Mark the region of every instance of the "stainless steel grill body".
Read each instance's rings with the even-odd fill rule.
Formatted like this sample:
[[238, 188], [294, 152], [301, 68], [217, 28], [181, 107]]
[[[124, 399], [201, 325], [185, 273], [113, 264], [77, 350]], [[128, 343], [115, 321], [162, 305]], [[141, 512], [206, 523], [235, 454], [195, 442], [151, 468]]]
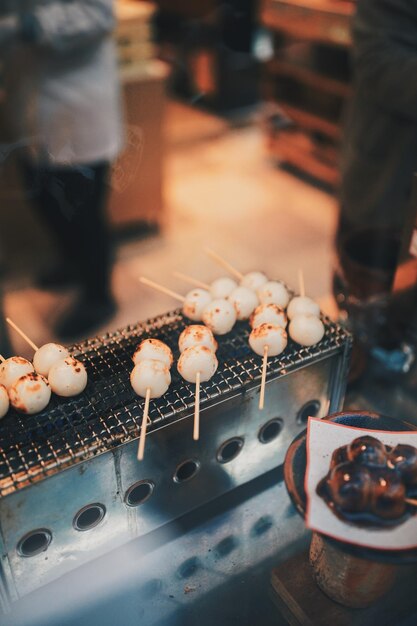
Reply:
[[[8, 415], [0, 426], [0, 544], [1, 552], [0, 601], [4, 605], [102, 553], [136, 536], [144, 534], [281, 464], [289, 443], [304, 426], [309, 412], [323, 416], [340, 408], [343, 399], [351, 343], [349, 335], [340, 327], [327, 321], [325, 338], [313, 348], [300, 348], [291, 342], [283, 354], [269, 360], [265, 410], [258, 409], [261, 360], [248, 347], [248, 326], [241, 324], [219, 342], [219, 368], [213, 379], [201, 387], [201, 433], [198, 443], [192, 440], [192, 422], [194, 406], [194, 386], [184, 382], [173, 367], [173, 383], [163, 398], [151, 402], [149, 434], [143, 463], [136, 460], [137, 442], [144, 402], [133, 393], [129, 381], [133, 353], [140, 339], [151, 336], [167, 342], [178, 357], [177, 340], [186, 323], [178, 310], [144, 323], [74, 346], [72, 351], [85, 363], [89, 373], [88, 388], [79, 398], [55, 399], [45, 412], [34, 416]], [[51, 541], [43, 552], [42, 536]], [[76, 521], [78, 511], [86, 514]], [[39, 531], [39, 536], [29, 537], [33, 531]]]

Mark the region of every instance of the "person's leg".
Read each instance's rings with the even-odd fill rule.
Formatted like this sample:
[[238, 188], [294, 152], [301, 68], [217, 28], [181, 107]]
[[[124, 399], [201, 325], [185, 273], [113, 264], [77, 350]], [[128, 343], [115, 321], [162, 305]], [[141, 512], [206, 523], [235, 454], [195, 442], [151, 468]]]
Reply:
[[81, 290], [80, 298], [59, 323], [57, 329], [58, 334], [63, 338], [72, 338], [88, 332], [107, 320], [114, 314], [115, 305], [111, 295], [111, 251], [110, 236], [106, 216], [106, 204], [108, 192], [109, 163], [102, 163], [75, 167], [45, 168], [27, 163], [22, 166], [27, 194], [39, 216], [44, 220], [58, 243], [64, 264], [59, 266], [56, 276], [49, 275], [49, 285], [42, 285], [54, 287], [62, 275], [62, 282], [76, 281]]
[[111, 247], [109, 230], [106, 215], [106, 204], [108, 193], [109, 164], [105, 163], [95, 165], [80, 167], [76, 170], [61, 170], [55, 173], [55, 177], [60, 183], [61, 188], [65, 191], [65, 203], [60, 206], [64, 208], [68, 223], [69, 259], [74, 268], [81, 290], [80, 298], [59, 323], [57, 329], [58, 334], [64, 339], [78, 336], [87, 333], [106, 321], [115, 313], [115, 306], [111, 293]]
[[[107, 300], [111, 292], [110, 284], [111, 272], [111, 243], [106, 211], [108, 192], [108, 184], [109, 166], [106, 162], [94, 166], [83, 168], [80, 172], [80, 180], [74, 182], [75, 188], [71, 190], [72, 196], [71, 204], [74, 208], [73, 222], [71, 230], [76, 240], [77, 257], [76, 264], [78, 268], [80, 284], [84, 292], [84, 297], [96, 300]], [[74, 241], [71, 246], [74, 248]]]
[[68, 216], [67, 201], [65, 195], [64, 184], [59, 176], [53, 170], [43, 167], [28, 160], [22, 160], [21, 169], [25, 194], [39, 219], [45, 226], [51, 235], [59, 255], [59, 260], [53, 267], [49, 267], [37, 277], [37, 284], [42, 288], [51, 289], [64, 287], [75, 284], [76, 278], [73, 267], [69, 262], [71, 248], [72, 244]]

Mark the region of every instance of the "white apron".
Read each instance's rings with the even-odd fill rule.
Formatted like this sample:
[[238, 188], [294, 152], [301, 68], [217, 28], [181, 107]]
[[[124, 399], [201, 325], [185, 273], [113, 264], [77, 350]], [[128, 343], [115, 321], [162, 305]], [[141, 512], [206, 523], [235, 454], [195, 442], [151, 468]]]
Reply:
[[[13, 43], [2, 46], [2, 60], [4, 64], [7, 121], [16, 141], [28, 141], [36, 158], [44, 158], [52, 165], [64, 166], [114, 160], [121, 148], [123, 132], [122, 127], [120, 93], [114, 44], [111, 34], [114, 27], [113, 0], [13, 0], [14, 14], [18, 15], [25, 11], [34, 16], [35, 34], [35, 43], [22, 43], [16, 35]], [[0, 18], [0, 38], [1, 42], [2, 21]], [[0, 0], [0, 8], [6, 4]]]

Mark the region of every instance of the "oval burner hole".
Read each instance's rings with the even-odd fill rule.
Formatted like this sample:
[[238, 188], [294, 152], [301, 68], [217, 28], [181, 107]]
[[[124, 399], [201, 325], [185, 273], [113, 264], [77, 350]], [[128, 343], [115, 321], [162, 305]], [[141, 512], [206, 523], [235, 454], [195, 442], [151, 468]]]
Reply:
[[195, 460], [187, 460], [180, 464], [177, 468], [173, 477], [174, 481], [178, 483], [184, 482], [189, 480], [195, 476], [199, 470], [200, 466], [199, 462]]
[[133, 507], [139, 506], [145, 502], [152, 494], [155, 486], [153, 482], [148, 480], [143, 480], [133, 484], [126, 492], [125, 497], [125, 502], [128, 506]]
[[243, 438], [239, 437], [234, 437], [224, 442], [219, 448], [216, 457], [219, 463], [225, 463], [229, 462], [238, 456], [242, 449], [244, 444]]
[[76, 514], [73, 521], [73, 525], [76, 530], [81, 531], [86, 531], [91, 529], [97, 526], [101, 522], [105, 515], [106, 511], [104, 505], [95, 503], [96, 504], [91, 504], [84, 507]]
[[272, 441], [278, 437], [282, 430], [283, 426], [283, 420], [280, 418], [275, 418], [270, 420], [261, 427], [258, 434], [258, 439], [262, 444], [266, 444]]
[[304, 405], [299, 411], [297, 415], [297, 422], [300, 424], [306, 424], [309, 417], [316, 417], [320, 411], [321, 405], [318, 400], [311, 400]]
[[50, 531], [46, 529], [39, 529], [31, 532], [24, 536], [18, 543], [17, 550], [21, 557], [31, 557], [46, 551], [52, 540], [52, 535]]

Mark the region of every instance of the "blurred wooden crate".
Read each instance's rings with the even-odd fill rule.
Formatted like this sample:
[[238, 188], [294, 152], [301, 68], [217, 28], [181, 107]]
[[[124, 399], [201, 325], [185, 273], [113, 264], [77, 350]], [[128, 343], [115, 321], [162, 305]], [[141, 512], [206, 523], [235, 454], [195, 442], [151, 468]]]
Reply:
[[125, 47], [118, 46], [118, 56], [119, 66], [123, 72], [124, 68], [131, 66], [135, 66], [142, 65], [155, 57], [155, 50], [154, 45], [150, 42], [139, 43], [135, 43]]
[[330, 143], [319, 141], [312, 135], [296, 126], [295, 128], [283, 129], [268, 137], [268, 146], [269, 154], [280, 162], [288, 164], [297, 170], [305, 172], [315, 179], [320, 180], [332, 187], [337, 187], [340, 181], [340, 175], [338, 165], [338, 153], [336, 148]]
[[336, 188], [340, 182], [339, 153], [342, 131], [343, 112], [351, 93], [350, 49], [351, 41], [351, 21], [355, 5], [345, 0], [261, 0], [261, 22], [272, 31], [274, 43], [274, 57], [263, 65], [263, 92], [266, 99], [276, 104], [291, 125], [267, 125], [267, 144], [272, 157]]
[[122, 68], [129, 66], [140, 66], [155, 56], [155, 49], [152, 41], [153, 35], [151, 22], [155, 12], [156, 8], [154, 4], [146, 2], [125, 0], [116, 4], [117, 27], [115, 33], [115, 37], [118, 51], [119, 63]]
[[109, 208], [110, 219], [113, 225], [124, 230], [139, 225], [159, 226], [163, 218], [163, 170], [164, 148], [164, 116], [166, 101], [166, 83], [169, 72], [168, 65], [159, 61], [153, 60], [140, 67], [133, 66], [123, 69], [122, 78], [125, 114], [125, 148], [113, 167]]
[[298, 40], [308, 40], [336, 46], [347, 47], [351, 45], [351, 18], [355, 7], [350, 1], [342, 0], [260, 0], [260, 12], [261, 22], [271, 30], [283, 32], [287, 35]]
[[176, 14], [183, 17], [201, 19], [206, 18], [213, 19], [216, 14], [219, 10], [219, 4], [214, 0], [154, 0], [160, 9], [166, 13]]
[[150, 23], [157, 7], [152, 3], [138, 0], [119, 0], [116, 5], [116, 17], [118, 22], [117, 31], [121, 33], [128, 32], [133, 28], [140, 27]]

